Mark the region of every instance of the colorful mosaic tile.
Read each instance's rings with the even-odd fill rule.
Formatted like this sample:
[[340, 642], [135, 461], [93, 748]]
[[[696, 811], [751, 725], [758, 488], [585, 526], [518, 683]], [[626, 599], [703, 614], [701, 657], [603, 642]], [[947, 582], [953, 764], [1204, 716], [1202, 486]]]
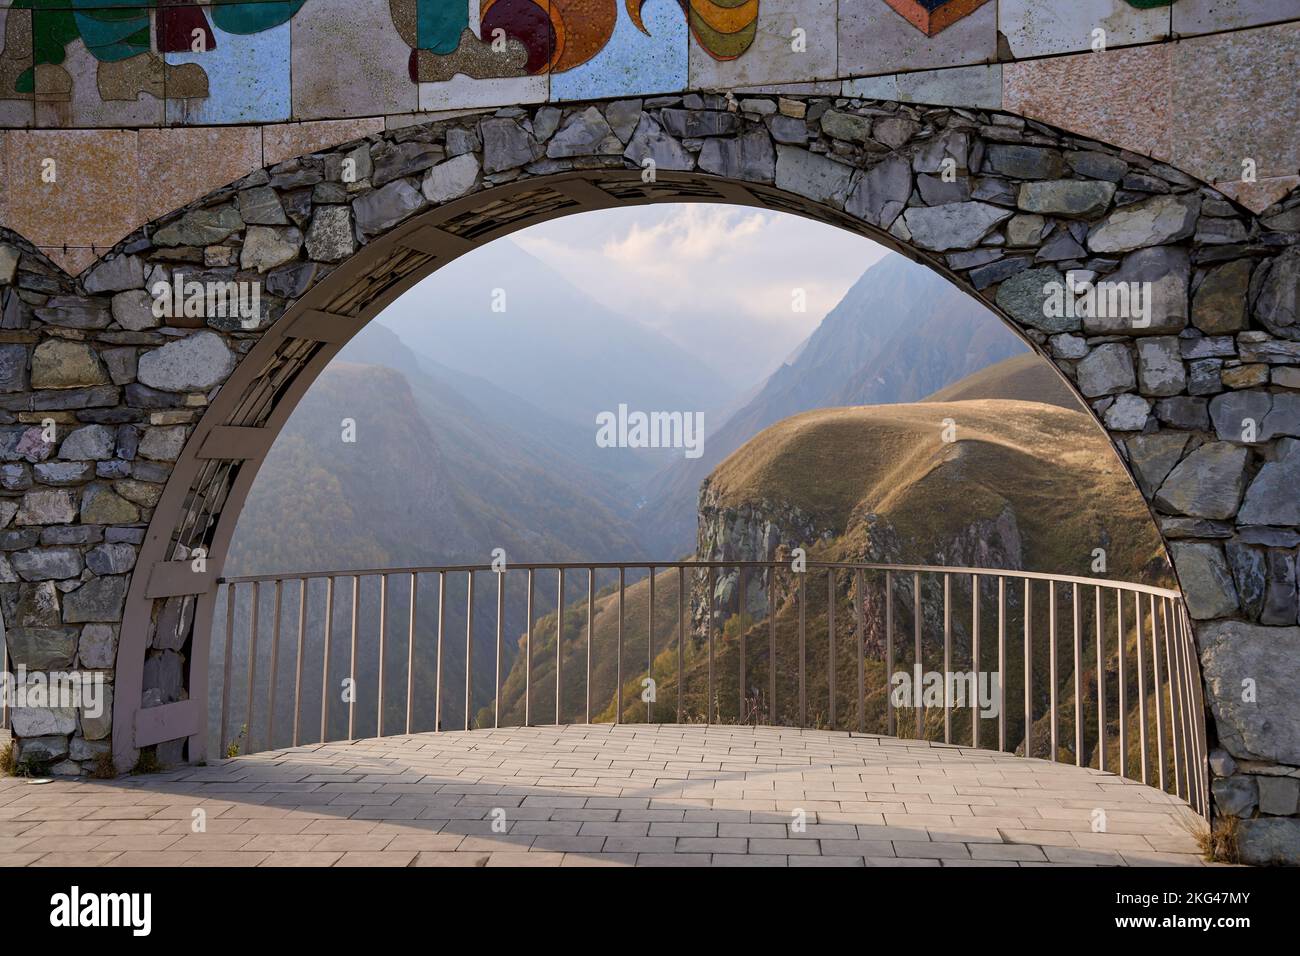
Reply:
[[[686, 87], [688, 78], [688, 48], [692, 57], [697, 49], [691, 47], [686, 17], [676, 4], [663, 0], [653, 0], [639, 11], [639, 20], [626, 10], [617, 10], [617, 21], [609, 41], [586, 63], [566, 71], [553, 73], [550, 82], [551, 98], [557, 100], [611, 97], [680, 90]], [[756, 8], [758, 0], [749, 0]]]
[[[14, 10], [0, 8], [0, 126], [25, 127], [34, 124], [34, 114], [31, 93], [19, 93], [17, 89], [20, 79], [33, 69], [32, 20], [31, 10]], [[9, 6], [6, 0], [0, 7]]]
[[6, 81], [5, 90], [15, 95], [32, 95], [35, 101], [35, 124], [52, 127], [135, 126], [158, 125], [163, 121], [162, 102], [165, 64], [152, 46], [152, 11], [137, 0], [132, 4], [85, 4], [83, 9], [65, 9], [66, 4], [37, 0], [20, 0], [11, 13], [31, 7], [33, 68], [19, 75], [11, 88]]
[[411, 49], [393, 22], [388, 0], [349, 0], [346, 17], [332, 3], [308, 3], [291, 21], [291, 47], [293, 114], [294, 119], [319, 119], [409, 112], [418, 109], [417, 86], [409, 76]]
[[1168, 162], [1172, 156], [1171, 110], [1171, 44], [1154, 45], [1003, 64], [1003, 109]]
[[[160, 22], [176, 33], [188, 26], [192, 37], [198, 36], [200, 43], [176, 44], [164, 54], [168, 67], [203, 71], [206, 95], [187, 95], [186, 85], [167, 84], [167, 119], [169, 123], [216, 124], [283, 121], [290, 118], [292, 105], [290, 82], [290, 23], [287, 17], [278, 23], [264, 14], [258, 20], [249, 20], [248, 4], [236, 7], [182, 7], [159, 11]], [[193, 17], [187, 24], [177, 22], [182, 12]], [[246, 14], [243, 19], [231, 17], [236, 12]]]
[[1107, 48], [1161, 40], [1169, 36], [1171, 16], [1169, 6], [1148, 6], [1144, 8], [1128, 0], [1074, 0], [1066, 4], [1055, 0], [998, 0], [998, 29], [1005, 36], [1013, 56], [1020, 58], [1091, 50], [1097, 38], [1094, 31], [1101, 30]]
[[119, 61], [100, 61], [97, 50], [87, 49], [79, 38], [68, 45], [61, 64], [37, 66], [34, 104], [36, 125], [49, 128], [86, 127], [140, 127], [161, 125], [164, 120], [164, 62], [150, 53]]
[[[844, 76], [880, 74], [996, 61], [997, 45], [997, 5], [988, 2], [926, 0], [923, 4], [890, 0], [839, 0], [838, 71]], [[926, 9], [935, 16], [921, 17], [917, 11]], [[909, 15], [895, 7], [917, 8]]]
[[988, 0], [885, 0], [889, 5], [928, 36], [933, 36], [965, 17]]
[[1173, 10], [1173, 30], [1177, 35], [1188, 36], [1279, 22], [1300, 17], [1300, 0], [1180, 0]]
[[[412, 82], [446, 82], [458, 75], [474, 79], [491, 79], [543, 75], [565, 54], [560, 48], [566, 35], [564, 21], [546, 0], [454, 0], [438, 3], [427, 0], [389, 0], [391, 20], [409, 49], [408, 73]], [[607, 0], [568, 9], [568, 28], [573, 34], [569, 55], [576, 62], [584, 45], [579, 41], [585, 21], [598, 20], [612, 4]], [[585, 36], [593, 37], [593, 30], [586, 30]]]
[[731, 58], [717, 58], [703, 45], [695, 43], [690, 48], [690, 85], [694, 88], [726, 88], [784, 82], [817, 80], [837, 76], [837, 3], [833, 0], [760, 0], [751, 0], [757, 19], [757, 30], [752, 43], [742, 56]]

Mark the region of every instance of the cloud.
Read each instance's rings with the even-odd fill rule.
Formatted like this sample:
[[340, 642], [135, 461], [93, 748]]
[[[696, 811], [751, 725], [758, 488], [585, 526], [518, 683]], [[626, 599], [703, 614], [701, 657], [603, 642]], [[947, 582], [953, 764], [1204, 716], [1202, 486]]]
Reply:
[[[622, 313], [633, 315], [724, 371], [739, 383], [751, 384], [766, 376], [805, 338], [867, 268], [889, 253], [881, 246], [836, 227], [787, 214], [726, 205], [676, 204], [594, 212], [537, 225], [514, 235], [511, 239], [597, 300]], [[795, 289], [804, 291], [806, 312], [793, 308]]]

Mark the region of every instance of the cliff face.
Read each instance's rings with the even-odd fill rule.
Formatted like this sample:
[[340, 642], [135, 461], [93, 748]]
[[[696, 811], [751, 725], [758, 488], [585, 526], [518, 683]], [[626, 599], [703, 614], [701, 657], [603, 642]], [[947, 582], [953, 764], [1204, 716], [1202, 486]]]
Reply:
[[[1016, 513], [1009, 505], [992, 518], [977, 517], [955, 526], [947, 522], [942, 530], [923, 540], [903, 535], [886, 516], [871, 512], [855, 516], [848, 528], [836, 528], [786, 502], [765, 499], [731, 507], [722, 503], [717, 488], [707, 481], [701, 487], [698, 517], [697, 556], [702, 560], [736, 561], [773, 560], [790, 561], [793, 548], [804, 547], [810, 560], [852, 563], [987, 568], [1015, 570], [1023, 568], [1024, 543]], [[747, 571], [744, 608], [739, 605], [739, 570], [718, 569], [714, 594], [715, 620], [719, 622], [738, 612], [758, 621], [767, 615], [769, 571]], [[879, 656], [885, 648], [885, 581], [881, 573], [866, 573], [863, 577], [866, 628], [865, 643], [869, 653]], [[922, 609], [927, 645], [942, 633], [943, 594], [939, 576], [926, 575], [922, 585]], [[776, 574], [776, 602], [779, 610], [797, 598], [799, 579], [793, 572]], [[912, 614], [912, 576], [901, 572], [896, 578], [894, 599], [897, 613]], [[707, 588], [697, 583], [692, 596], [692, 617], [698, 633], [703, 631]], [[837, 592], [847, 603], [853, 599], [855, 586], [848, 573], [837, 575]], [[815, 586], [824, 586], [824, 572], [810, 574]], [[954, 632], [962, 638], [967, 630], [958, 622]], [[1018, 593], [1011, 594], [1012, 605], [1019, 605]]]

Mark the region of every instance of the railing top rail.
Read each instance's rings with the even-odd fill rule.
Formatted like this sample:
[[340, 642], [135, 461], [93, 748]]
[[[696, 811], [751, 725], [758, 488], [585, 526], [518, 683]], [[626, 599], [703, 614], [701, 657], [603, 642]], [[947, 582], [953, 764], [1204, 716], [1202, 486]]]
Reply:
[[[905, 564], [807, 561], [808, 569], [972, 575], [1095, 586], [1176, 599], [1182, 599], [1180, 591], [1146, 584], [1092, 577], [1008, 569]], [[788, 567], [789, 562], [778, 560], [669, 560], [663, 561], [601, 562], [511, 562], [505, 570], [594, 570], [694, 568], [700, 569]], [[492, 564], [471, 564], [376, 568], [249, 575], [219, 578], [218, 584], [241, 584], [276, 581], [378, 576], [388, 574], [415, 574], [483, 572], [498, 572]]]

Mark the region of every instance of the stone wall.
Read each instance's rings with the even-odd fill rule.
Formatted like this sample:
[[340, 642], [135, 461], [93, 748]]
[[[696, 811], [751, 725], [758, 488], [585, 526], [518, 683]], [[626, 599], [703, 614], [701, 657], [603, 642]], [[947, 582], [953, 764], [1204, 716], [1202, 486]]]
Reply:
[[[0, 246], [0, 442], [4, 460], [0, 490], [0, 594], [14, 662], [41, 669], [75, 665], [113, 672], [119, 689], [112, 727], [56, 712], [15, 716], [20, 753], [53, 758], [60, 773], [83, 773], [111, 735], [119, 763], [129, 762], [149, 713], [203, 691], [194, 668], [207, 660], [206, 632], [194, 626], [194, 596], [146, 597], [149, 572], [211, 544], [236, 518], [219, 495], [192, 509], [186, 495], [201, 467], [221, 468], [196, 447], [215, 426], [274, 422], [269, 410], [248, 418], [249, 396], [322, 343], [291, 325], [309, 304], [329, 321], [363, 323], [391, 292], [433, 270], [438, 258], [417, 253], [430, 240], [465, 249], [507, 227], [510, 206], [490, 203], [501, 191], [529, 183], [534, 218], [574, 211], [564, 196], [586, 195], [596, 207], [690, 191], [776, 208], [807, 210], [900, 247], [980, 295], [1065, 373], [1104, 424], [1159, 520], [1197, 629], [1216, 752], [1214, 793], [1221, 812], [1244, 817], [1248, 859], [1300, 858], [1300, 714], [1294, 689], [1300, 650], [1295, 566], [1300, 537], [1300, 342], [1296, 295], [1300, 266], [1300, 195], [1294, 193], [1257, 216], [1171, 166], [1006, 114], [845, 98], [694, 95], [520, 108], [399, 129], [262, 169], [134, 233], [76, 281], [11, 232]], [[263, 283], [262, 314], [250, 329], [224, 317], [154, 318], [148, 289], [177, 275]], [[1047, 288], [1074, 277], [1151, 283], [1158, 293], [1149, 323], [1048, 314]], [[150, 725], [164, 760], [181, 760], [191, 727], [167, 731], [163, 720]], [[647, 158], [666, 185], [643, 182]], [[308, 381], [323, 362], [293, 366]], [[120, 632], [125, 607], [141, 626]], [[207, 573], [220, 573], [219, 545]], [[575, 170], [592, 178], [573, 187]]]
[[[258, 168], [363, 136], [464, 112], [505, 106], [704, 92], [839, 95], [1012, 112], [1169, 162], [1260, 211], [1300, 184], [1299, 92], [1293, 78], [1300, 51], [1300, 0], [754, 0], [737, 8], [700, 0], [693, 14], [735, 32], [689, 31], [682, 7], [672, 1], [557, 4], [518, 0], [481, 16], [481, 0], [440, 3], [446, 36], [416, 36], [414, 0], [327, 0], [175, 10], [142, 3], [109, 22], [83, 11], [68, 17], [69, 0], [43, 0], [41, 13], [0, 0], [0, 223], [24, 235], [75, 276], [136, 228]], [[556, 20], [564, 40], [537, 48], [542, 33], [514, 28]], [[504, 30], [505, 48], [496, 52], [481, 42], [496, 29]], [[203, 48], [192, 50], [196, 29]]]

